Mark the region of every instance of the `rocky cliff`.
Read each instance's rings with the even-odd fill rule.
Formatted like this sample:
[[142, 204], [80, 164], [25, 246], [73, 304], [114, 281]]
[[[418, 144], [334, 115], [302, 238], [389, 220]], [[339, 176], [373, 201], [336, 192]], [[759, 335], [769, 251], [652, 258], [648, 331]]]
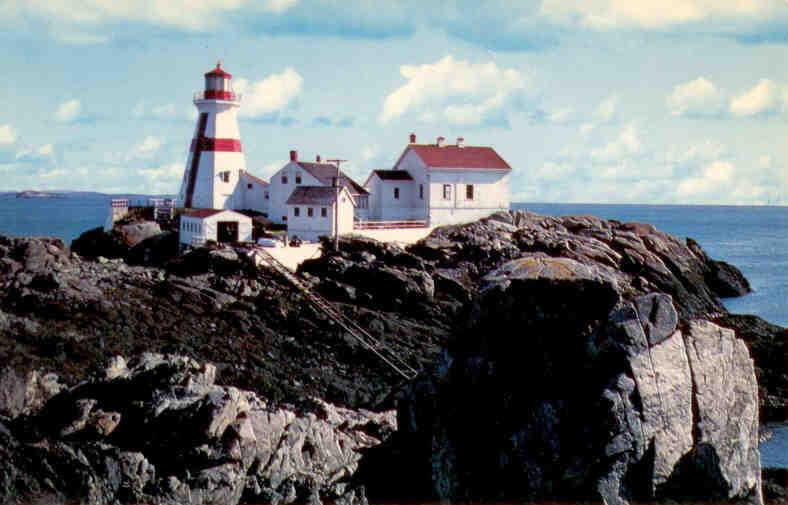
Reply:
[[[158, 254], [135, 253], [150, 237], [118, 254], [127, 258], [85, 260], [54, 240], [0, 238], [0, 382], [0, 431], [7, 453], [1, 497], [27, 492], [103, 503], [141, 501], [300, 501], [318, 497], [355, 499], [362, 484], [374, 498], [605, 499], [611, 501], [655, 498], [760, 500], [757, 446], [758, 378], [774, 413], [784, 399], [785, 387], [765, 357], [785, 338], [752, 331], [748, 345], [764, 344], [753, 368], [746, 346], [727, 327], [747, 326], [728, 315], [719, 298], [749, 291], [748, 283], [734, 267], [710, 259], [694, 241], [682, 242], [647, 225], [606, 221], [587, 216], [555, 218], [513, 211], [466, 225], [437, 229], [424, 241], [407, 248], [360, 239], [343, 240], [340, 249], [301, 266], [304, 280], [423, 374], [407, 385], [312, 306], [276, 272], [255, 267], [242, 250], [197, 251], [164, 264]], [[397, 402], [400, 430], [392, 436], [389, 411]], [[90, 242], [85, 238], [77, 249], [89, 257]], [[105, 366], [115, 355], [135, 358]], [[703, 478], [705, 494], [692, 495]], [[391, 480], [393, 471], [412, 484]]]

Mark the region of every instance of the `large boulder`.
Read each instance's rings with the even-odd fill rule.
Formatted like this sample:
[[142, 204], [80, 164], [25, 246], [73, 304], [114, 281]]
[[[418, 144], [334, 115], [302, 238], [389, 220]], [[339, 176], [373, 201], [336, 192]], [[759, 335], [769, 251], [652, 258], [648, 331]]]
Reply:
[[131, 248], [144, 241], [162, 233], [162, 231], [158, 223], [154, 221], [143, 221], [117, 226], [113, 230], [113, 234], [119, 242], [130, 248]]
[[[629, 298], [618, 273], [568, 260], [535, 255], [507, 263], [489, 274], [461, 333], [430, 377], [408, 389], [399, 407], [400, 432], [392, 441], [389, 459], [412, 470], [417, 499], [482, 500], [600, 500], [609, 504], [660, 499], [735, 500], [761, 504], [758, 444], [758, 399], [753, 364], [746, 347], [733, 332], [701, 319], [682, 324], [671, 296], [656, 293]], [[363, 473], [371, 476], [371, 499], [391, 498], [397, 492], [375, 476], [381, 469], [363, 468]], [[386, 469], [385, 456], [370, 459]]]

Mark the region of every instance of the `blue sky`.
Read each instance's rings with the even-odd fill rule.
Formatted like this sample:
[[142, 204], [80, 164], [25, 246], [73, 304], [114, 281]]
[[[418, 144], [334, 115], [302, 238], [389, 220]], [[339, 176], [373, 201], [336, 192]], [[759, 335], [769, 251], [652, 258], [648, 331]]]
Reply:
[[220, 58], [243, 94], [240, 127], [249, 170], [265, 178], [282, 165], [293, 148], [305, 159], [319, 155], [349, 159], [348, 170], [362, 180], [371, 169], [390, 168], [414, 131], [422, 142], [463, 136], [469, 145], [492, 145], [513, 166], [512, 191], [514, 201], [638, 203], [788, 204], [788, 0], [545, 0], [528, 2], [261, 0], [129, 0], [121, 3], [98, 0], [0, 0], [1, 90], [5, 99], [0, 114], [0, 190], [39, 189], [78, 189], [117, 192], [175, 193], [182, 173], [195, 120], [192, 93], [202, 87], [202, 75]]

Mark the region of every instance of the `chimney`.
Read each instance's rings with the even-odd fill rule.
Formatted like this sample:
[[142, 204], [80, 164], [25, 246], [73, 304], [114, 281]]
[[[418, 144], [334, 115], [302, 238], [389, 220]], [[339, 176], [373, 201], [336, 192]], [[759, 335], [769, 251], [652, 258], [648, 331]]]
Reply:
[[409, 137], [410, 144], [415, 144], [416, 142], [416, 135], [415, 133], [411, 133]]
[[443, 147], [443, 142], [444, 144], [445, 138], [442, 136], [436, 138], [436, 146], [439, 147]]
[[290, 153], [290, 161], [294, 162], [298, 161], [298, 154], [296, 150], [291, 150]]
[[464, 137], [457, 137], [456, 145], [459, 149], [460, 148], [464, 147]]
[[316, 155], [316, 162], [319, 163], [321, 162], [321, 157], [318, 153], [318, 155]]

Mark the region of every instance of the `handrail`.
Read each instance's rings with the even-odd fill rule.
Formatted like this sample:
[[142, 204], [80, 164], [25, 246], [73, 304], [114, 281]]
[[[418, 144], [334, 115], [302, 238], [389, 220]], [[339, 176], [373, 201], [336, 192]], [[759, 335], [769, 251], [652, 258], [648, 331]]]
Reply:
[[317, 310], [321, 311], [346, 331], [364, 347], [371, 351], [398, 374], [407, 380], [413, 380], [419, 372], [409, 365], [403, 360], [390, 348], [371, 335], [354, 321], [346, 316], [338, 310], [327, 300], [313, 291], [307, 286], [267, 251], [256, 248], [251, 251], [253, 256], [259, 256], [304, 294], [306, 298]]

